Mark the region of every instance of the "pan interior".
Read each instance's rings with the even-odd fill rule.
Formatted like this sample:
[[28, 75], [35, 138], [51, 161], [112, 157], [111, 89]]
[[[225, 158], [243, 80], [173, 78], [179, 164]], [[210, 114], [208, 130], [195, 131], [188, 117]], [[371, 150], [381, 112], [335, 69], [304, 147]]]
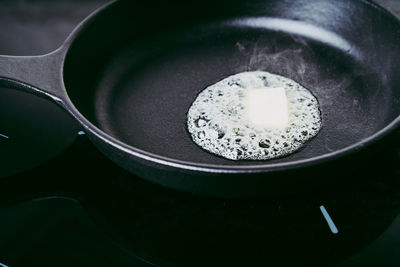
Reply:
[[[367, 63], [364, 54], [370, 51], [360, 46], [356, 48], [339, 35], [322, 28], [310, 28], [308, 23], [295, 23], [296, 31], [291, 23], [285, 26], [284, 19], [277, 29], [274, 23], [260, 24], [259, 18], [245, 20], [237, 19], [221, 19], [209, 20], [187, 26], [176, 26], [156, 34], [145, 34], [140, 38], [130, 38], [121, 42], [117, 48], [109, 45], [107, 56], [86, 76], [91, 78], [82, 81], [80, 87], [86, 86], [85, 92], [78, 92], [66, 83], [71, 99], [78, 108], [93, 123], [108, 134], [131, 146], [157, 155], [187, 162], [226, 165], [254, 165], [270, 163], [287, 162], [319, 156], [345, 148], [362, 140], [380, 130], [394, 118], [393, 95], [391, 87], [390, 73], [386, 73], [386, 81], [376, 70], [376, 66]], [[282, 158], [266, 161], [232, 161], [215, 156], [203, 150], [193, 143], [186, 129], [186, 113], [199, 92], [209, 86], [237, 72], [261, 70], [284, 76], [299, 83], [311, 91], [319, 101], [323, 124], [322, 131], [298, 152]], [[314, 30], [322, 31], [315, 35]]]
[[[351, 59], [328, 47], [316, 45], [281, 34], [250, 29], [242, 30], [226, 28], [223, 35], [211, 35], [200, 42], [178, 39], [172, 44], [164, 44], [165, 39], [157, 39], [143, 47], [132, 45], [115, 57], [108, 67], [104, 69], [102, 77], [99, 81], [95, 101], [95, 116], [99, 127], [118, 139], [133, 146], [155, 154], [177, 159], [203, 163], [232, 164], [242, 164], [238, 162], [231, 162], [207, 153], [194, 144], [187, 132], [186, 125], [186, 113], [199, 92], [208, 86], [234, 74], [245, 71], [261, 70], [282, 75], [298, 82], [313, 92], [319, 101], [323, 122], [323, 130], [299, 152], [276, 161], [296, 160], [321, 155], [343, 148], [363, 139], [381, 128], [387, 111], [386, 104], [381, 101], [377, 103], [368, 98], [381, 85], [365, 76], [360, 76], [353, 72], [359, 67], [350, 64]], [[384, 99], [383, 95], [376, 95], [377, 99]]]

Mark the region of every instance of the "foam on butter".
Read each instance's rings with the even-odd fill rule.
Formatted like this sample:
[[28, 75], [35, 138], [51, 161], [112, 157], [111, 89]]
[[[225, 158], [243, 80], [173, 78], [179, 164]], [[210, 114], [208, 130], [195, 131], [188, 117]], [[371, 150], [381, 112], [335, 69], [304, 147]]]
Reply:
[[192, 104], [187, 115], [187, 127], [193, 141], [202, 148], [211, 153], [233, 160], [265, 160], [285, 156], [298, 150], [309, 140], [317, 134], [321, 128], [321, 117], [316, 98], [308, 90], [292, 80], [281, 76], [261, 71], [245, 72], [230, 76], [200, 92]]

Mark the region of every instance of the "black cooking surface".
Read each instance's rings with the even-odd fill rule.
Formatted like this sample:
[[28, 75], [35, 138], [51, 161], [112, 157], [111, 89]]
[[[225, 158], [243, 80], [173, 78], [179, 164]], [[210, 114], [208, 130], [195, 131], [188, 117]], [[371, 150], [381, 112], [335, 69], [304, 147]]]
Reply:
[[[343, 169], [344, 182], [301, 194], [275, 198], [235, 200], [208, 198], [189, 195], [156, 186], [131, 175], [112, 163], [96, 150], [79, 128], [64, 112], [54, 105], [37, 97], [1, 88], [0, 96], [0, 266], [87, 266], [283, 266], [287, 265], [314, 266], [400, 266], [400, 135], [399, 131], [392, 136], [392, 145], [375, 157], [373, 163], [365, 161], [365, 167], [350, 175]], [[76, 24], [94, 9], [107, 1], [51, 1], [38, 0], [34, 1], [1, 1], [0, 6], [0, 54], [27, 55], [47, 53], [59, 46]], [[381, 1], [394, 11], [400, 11], [400, 1]]]

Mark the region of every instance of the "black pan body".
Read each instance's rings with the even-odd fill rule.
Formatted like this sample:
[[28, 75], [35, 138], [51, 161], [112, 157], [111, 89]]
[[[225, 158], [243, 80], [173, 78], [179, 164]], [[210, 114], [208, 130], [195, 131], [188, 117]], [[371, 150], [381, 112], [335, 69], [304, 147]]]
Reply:
[[[114, 3], [86, 22], [71, 44], [64, 65], [64, 83], [72, 103], [81, 114], [103, 134], [90, 136], [99, 148], [118, 164], [146, 179], [170, 187], [194, 193], [230, 196], [242, 196], [268, 194], [320, 183], [322, 179], [305, 175], [282, 175], [281, 172], [290, 172], [348, 154], [383, 136], [398, 124], [400, 109], [400, 23], [384, 10], [366, 1], [297, 0], [293, 1], [271, 0], [253, 0], [249, 1], [223, 1], [180, 4], [168, 1], [164, 3], [121, 1]], [[288, 77], [308, 88], [318, 99], [323, 121], [322, 131], [298, 152], [286, 157], [267, 161], [232, 161], [208, 153], [193, 143], [186, 129], [186, 113], [198, 93], [209, 86], [237, 72], [262, 70]]]

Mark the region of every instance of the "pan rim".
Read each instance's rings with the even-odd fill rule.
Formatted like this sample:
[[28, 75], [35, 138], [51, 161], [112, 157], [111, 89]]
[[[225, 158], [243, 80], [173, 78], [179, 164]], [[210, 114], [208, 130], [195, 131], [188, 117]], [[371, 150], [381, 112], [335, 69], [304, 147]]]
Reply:
[[291, 170], [321, 164], [356, 152], [379, 141], [384, 137], [393, 132], [400, 126], [400, 115], [385, 127], [374, 134], [354, 144], [333, 152], [310, 158], [286, 162], [254, 165], [250, 164], [246, 165], [228, 165], [222, 165], [192, 162], [179, 160], [168, 157], [162, 156], [145, 151], [129, 145], [109, 135], [91, 123], [74, 108], [74, 113], [79, 113], [79, 119], [84, 125], [86, 129], [108, 144], [134, 157], [163, 166], [189, 171], [202, 172], [207, 173], [224, 174], [265, 173], [286, 170]]
[[[64, 103], [67, 109], [84, 127], [88, 131], [109, 145], [133, 157], [149, 163], [155, 164], [160, 166], [189, 171], [220, 174], [266, 173], [271, 172], [297, 169], [325, 163], [356, 152], [379, 141], [386, 136], [399, 128], [400, 124], [400, 114], [392, 121], [375, 133], [367, 137], [362, 140], [344, 148], [325, 154], [309, 158], [286, 162], [258, 164], [234, 165], [228, 165], [190, 162], [159, 155], [143, 150], [127, 144], [113, 137], [102, 130], [89, 121], [75, 106], [68, 95]], [[65, 62], [70, 47], [81, 31], [90, 20], [109, 7], [118, 2], [117, 0], [113, 0], [95, 11], [79, 24], [67, 39], [62, 47], [64, 51], [62, 67], [61, 73], [63, 86], [65, 87], [64, 78], [64, 72]], [[400, 20], [395, 16], [384, 8], [377, 4], [369, 0], [355, 0], [378, 10], [393, 18], [400, 24]]]

